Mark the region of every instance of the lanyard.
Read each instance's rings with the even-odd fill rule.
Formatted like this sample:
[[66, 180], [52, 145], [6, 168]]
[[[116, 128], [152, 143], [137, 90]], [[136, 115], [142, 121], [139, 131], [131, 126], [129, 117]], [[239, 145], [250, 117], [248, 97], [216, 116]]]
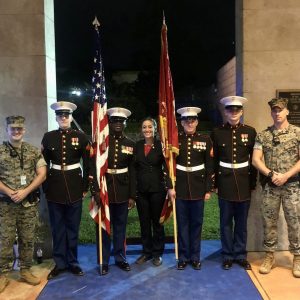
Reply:
[[24, 160], [23, 149], [24, 151], [23, 146], [23, 142], [21, 145], [21, 153], [20, 155], [16, 148], [11, 145], [9, 141], [8, 144], [7, 142], [10, 152], [10, 156], [13, 157], [18, 157], [20, 162], [20, 166], [23, 171], [24, 167]]

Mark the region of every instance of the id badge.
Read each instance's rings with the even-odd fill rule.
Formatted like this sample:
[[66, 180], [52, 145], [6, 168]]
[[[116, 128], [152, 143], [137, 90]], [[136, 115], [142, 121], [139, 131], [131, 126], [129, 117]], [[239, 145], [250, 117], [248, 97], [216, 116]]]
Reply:
[[20, 177], [21, 181], [21, 185], [26, 185], [26, 175], [21, 175]]

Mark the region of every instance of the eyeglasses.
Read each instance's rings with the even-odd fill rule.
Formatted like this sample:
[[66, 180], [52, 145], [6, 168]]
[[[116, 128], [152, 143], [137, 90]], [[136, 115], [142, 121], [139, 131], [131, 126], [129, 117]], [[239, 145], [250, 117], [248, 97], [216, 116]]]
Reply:
[[8, 128], [12, 131], [22, 131], [25, 129], [22, 127], [10, 127]]
[[69, 119], [70, 114], [57, 114], [57, 117], [62, 118], [60, 119], [64, 118]]

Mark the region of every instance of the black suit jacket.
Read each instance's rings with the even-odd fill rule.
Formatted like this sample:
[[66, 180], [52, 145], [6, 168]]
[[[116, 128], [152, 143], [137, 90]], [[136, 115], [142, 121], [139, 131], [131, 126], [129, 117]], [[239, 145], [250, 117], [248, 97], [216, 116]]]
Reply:
[[144, 151], [144, 147], [145, 141], [141, 140], [136, 143], [135, 160], [135, 164], [137, 180], [137, 190], [142, 193], [149, 192], [159, 192], [167, 189], [172, 187], [171, 181], [170, 181], [162, 150], [161, 141], [155, 140], [153, 145], [149, 153], [145, 157]]

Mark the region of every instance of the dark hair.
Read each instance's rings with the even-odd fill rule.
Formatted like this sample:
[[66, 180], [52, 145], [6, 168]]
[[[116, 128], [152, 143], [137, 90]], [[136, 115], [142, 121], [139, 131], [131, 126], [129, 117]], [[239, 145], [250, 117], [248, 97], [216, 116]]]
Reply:
[[151, 117], [147, 117], [143, 119], [141, 123], [142, 125], [145, 121], [149, 121], [152, 122], [154, 129], [154, 135], [157, 131], [157, 123], [155, 119]]

